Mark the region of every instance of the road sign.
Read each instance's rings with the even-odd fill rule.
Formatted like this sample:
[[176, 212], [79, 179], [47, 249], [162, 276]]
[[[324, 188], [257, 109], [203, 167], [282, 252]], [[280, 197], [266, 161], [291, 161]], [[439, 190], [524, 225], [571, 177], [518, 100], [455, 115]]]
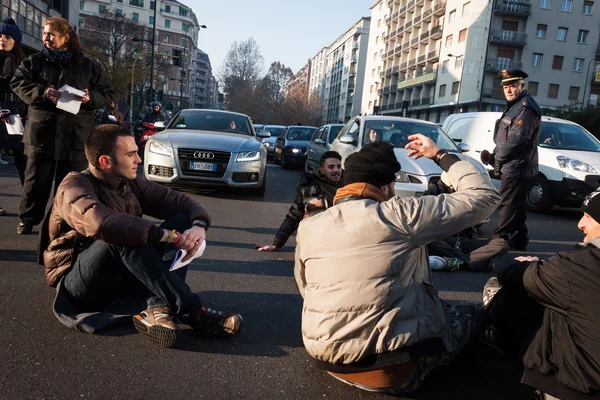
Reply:
[[501, 107], [499, 105], [495, 105], [492, 107], [492, 111], [495, 112], [499, 112], [501, 111]]
[[265, 120], [268, 121], [269, 120], [269, 116], [267, 115], [265, 115]]

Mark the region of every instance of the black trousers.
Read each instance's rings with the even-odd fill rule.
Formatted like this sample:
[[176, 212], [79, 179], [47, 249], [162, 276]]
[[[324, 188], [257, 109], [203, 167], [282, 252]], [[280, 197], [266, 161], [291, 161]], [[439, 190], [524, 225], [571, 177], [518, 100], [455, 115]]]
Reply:
[[27, 156], [24, 153], [23, 149], [12, 149], [13, 157], [17, 169], [20, 180], [22, 187], [24, 184], [24, 180], [27, 160]]
[[19, 211], [19, 221], [25, 223], [36, 225], [40, 223], [44, 217], [48, 200], [52, 190], [52, 183], [54, 177], [54, 192], [56, 190], [66, 175], [72, 171], [81, 171], [87, 168], [87, 161], [80, 161], [56, 160], [48, 158], [38, 157], [27, 157], [23, 188]]
[[500, 192], [502, 199], [498, 208], [499, 216], [499, 225], [493, 234], [491, 238], [502, 238], [506, 240], [511, 244], [521, 247], [526, 247], [529, 241], [528, 232], [526, 225], [527, 210], [526, 209], [526, 201], [528, 178], [515, 178], [502, 175], [501, 182]]

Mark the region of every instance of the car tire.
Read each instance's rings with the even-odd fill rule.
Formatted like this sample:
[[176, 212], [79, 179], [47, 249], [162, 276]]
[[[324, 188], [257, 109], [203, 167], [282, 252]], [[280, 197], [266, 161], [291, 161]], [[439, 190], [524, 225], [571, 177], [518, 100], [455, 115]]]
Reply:
[[541, 174], [531, 178], [527, 186], [526, 197], [526, 204], [529, 211], [537, 213], [546, 213], [550, 212], [553, 206], [549, 185], [547, 179]]
[[[267, 178], [265, 174], [262, 183], [258, 188], [254, 188], [250, 190], [250, 194], [254, 196], [261, 197], [265, 195], [266, 190], [266, 186]], [[266, 173], [266, 169], [265, 172]]]
[[279, 165], [280, 164], [280, 160], [278, 158], [276, 153], [273, 154], [273, 159], [274, 163]]

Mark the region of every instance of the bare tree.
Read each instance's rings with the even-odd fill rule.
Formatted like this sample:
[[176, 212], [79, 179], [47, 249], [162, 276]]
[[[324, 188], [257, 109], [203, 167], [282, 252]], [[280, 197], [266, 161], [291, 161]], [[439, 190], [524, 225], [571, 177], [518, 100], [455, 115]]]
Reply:
[[287, 93], [281, 106], [280, 120], [282, 124], [287, 125], [299, 123], [306, 125], [318, 126], [322, 125], [324, 106], [323, 100], [317, 95], [307, 97], [304, 90], [300, 88], [296, 88]]
[[280, 118], [280, 109], [284, 100], [285, 90], [290, 80], [293, 76], [292, 70], [278, 61], [272, 63], [267, 73], [257, 86], [255, 95], [259, 103], [259, 112], [261, 116], [269, 115], [269, 122], [275, 124], [281, 123]]

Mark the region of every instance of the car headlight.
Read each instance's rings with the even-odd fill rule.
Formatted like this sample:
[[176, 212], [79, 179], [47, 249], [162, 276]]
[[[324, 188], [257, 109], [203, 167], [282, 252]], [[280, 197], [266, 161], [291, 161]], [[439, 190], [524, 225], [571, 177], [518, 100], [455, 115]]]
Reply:
[[265, 142], [263, 143], [266, 148], [267, 146], [267, 148], [271, 146], [271, 144], [269, 142]]
[[302, 152], [300, 149], [294, 148], [290, 150], [293, 152], [291, 153], [297, 154]]
[[150, 142], [149, 147], [149, 151], [153, 153], [167, 156], [171, 156], [172, 154], [172, 150], [170, 146], [156, 142]]
[[408, 183], [409, 181], [408, 175], [404, 172], [402, 171], [400, 171], [396, 173], [396, 182], [403, 183]]
[[261, 157], [259, 151], [247, 151], [245, 152], [239, 152], [236, 158], [236, 161], [241, 162], [259, 161]]
[[595, 173], [599, 173], [596, 169], [588, 164], [568, 157], [562, 156], [557, 156], [557, 160], [560, 167], [577, 171], [582, 172]]

